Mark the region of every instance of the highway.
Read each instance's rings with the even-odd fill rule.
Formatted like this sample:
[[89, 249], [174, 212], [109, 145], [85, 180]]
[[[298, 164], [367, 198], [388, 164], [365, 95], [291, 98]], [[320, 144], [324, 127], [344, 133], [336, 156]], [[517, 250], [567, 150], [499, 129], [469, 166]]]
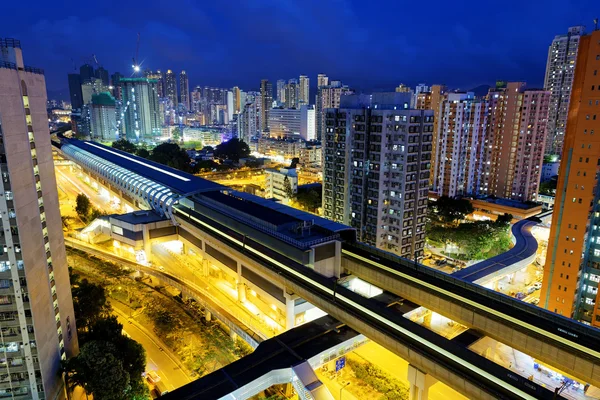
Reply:
[[169, 391], [172, 391], [192, 381], [192, 380], [175, 359], [165, 349], [165, 345], [157, 338], [134, 320], [128, 317], [124, 307], [113, 303], [113, 310], [116, 312], [118, 320], [123, 326], [123, 332], [142, 345], [146, 352], [146, 371], [156, 370]]

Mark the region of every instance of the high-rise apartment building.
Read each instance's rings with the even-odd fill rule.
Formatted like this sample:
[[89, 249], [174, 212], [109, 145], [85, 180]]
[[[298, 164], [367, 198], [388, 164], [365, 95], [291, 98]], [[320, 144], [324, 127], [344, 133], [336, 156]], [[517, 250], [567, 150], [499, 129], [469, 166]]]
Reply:
[[238, 118], [238, 137], [247, 143], [250, 143], [250, 139], [258, 134], [259, 129], [259, 125], [258, 121], [259, 109], [257, 106], [261, 102], [254, 100], [245, 104]]
[[576, 26], [568, 28], [567, 34], [557, 35], [549, 47], [544, 84], [544, 89], [551, 91], [551, 96], [548, 127], [548, 133], [546, 143], [546, 154], [562, 154], [562, 145], [567, 125], [567, 116], [569, 108], [569, 103], [571, 94], [579, 44], [581, 36], [584, 30], [584, 26]]
[[299, 101], [300, 105], [304, 104], [305, 105], [309, 105], [310, 101], [310, 81], [309, 77], [304, 75], [300, 75], [299, 80]]
[[200, 86], [197, 86], [192, 90], [190, 98], [191, 96], [190, 103], [191, 111], [196, 112], [200, 112], [201, 110], [202, 94], [202, 90]]
[[596, 31], [580, 38], [578, 52], [568, 115], [568, 119], [558, 180], [540, 299], [540, 306], [557, 313], [600, 327], [600, 318], [598, 284], [600, 280], [600, 190], [598, 168], [600, 161], [600, 38], [600, 31]]
[[271, 82], [265, 79], [266, 80], [261, 80], [261, 84], [260, 88], [262, 105], [261, 103], [260, 124], [260, 128], [261, 132], [265, 132], [268, 128], [269, 113], [272, 107], [273, 99], [272, 100], [273, 91]]
[[82, 84], [91, 81], [92, 78], [95, 78], [95, 75], [94, 70], [92, 66], [88, 64], [85, 64], [80, 67], [80, 75], [82, 83]]
[[238, 115], [241, 111], [241, 109], [244, 104], [242, 104], [242, 92], [239, 87], [236, 86], [232, 88], [233, 98], [233, 113]]
[[71, 105], [73, 110], [77, 109], [81, 109], [83, 105], [83, 98], [81, 82], [81, 75], [74, 73], [72, 74], [68, 74], [68, 78], [69, 90]]
[[[441, 104], [444, 99], [445, 94], [447, 90], [445, 86], [441, 85], [432, 85], [431, 90], [430, 109], [434, 111], [434, 129], [432, 142], [434, 143], [432, 150], [432, 160], [436, 160], [436, 143], [438, 142], [437, 135], [439, 127], [440, 119]], [[431, 163], [430, 184], [431, 188], [433, 184], [435, 163], [433, 162]], [[421, 109], [418, 106], [417, 109]]]
[[103, 85], [103, 86], [107, 87], [110, 85], [109, 78], [109, 74], [107, 70], [101, 66], [95, 71], [95, 76], [96, 78], [101, 80]]
[[65, 399], [65, 389], [60, 366], [61, 361], [76, 354], [78, 350], [75, 322], [53, 162], [46, 107], [46, 87], [43, 71], [23, 64], [20, 41], [12, 39], [0, 39], [0, 166], [4, 188], [0, 196], [0, 208], [2, 229], [0, 263], [0, 298], [2, 305], [0, 312], [1, 328], [0, 342], [3, 350], [4, 361], [0, 366], [2, 378], [1, 390], [4, 397], [28, 399]]
[[[165, 77], [165, 95], [171, 102], [173, 108], [176, 108], [178, 104], [177, 87], [177, 82], [175, 74], [171, 70], [167, 70]], [[155, 83], [158, 85], [158, 82]]]
[[472, 195], [477, 193], [482, 166], [486, 132], [488, 125], [487, 120], [488, 106], [487, 102], [475, 98], [474, 93], [450, 93], [443, 99], [440, 111], [436, 116], [440, 119], [438, 123], [439, 129], [437, 136], [438, 140], [432, 144], [435, 149], [433, 189], [440, 196], [444, 195], [449, 197]]
[[[316, 130], [317, 140], [321, 141], [325, 131], [325, 110], [329, 108], [339, 108], [341, 97], [353, 93], [353, 91], [339, 81], [331, 81], [331, 84], [319, 87], [316, 105], [316, 110], [317, 128]], [[327, 78], [324, 78], [323, 83]]]
[[288, 108], [295, 108], [295, 109], [299, 108], [299, 87], [296, 79], [291, 79], [285, 86], [285, 107]]
[[149, 140], [153, 140], [161, 134], [159, 100], [157, 92], [158, 81], [146, 78], [121, 78], [121, 95], [123, 104], [126, 105], [122, 112], [123, 116], [123, 122], [126, 138], [131, 141]]
[[286, 100], [286, 86], [287, 84], [285, 80], [281, 79], [278, 79], [276, 85], [276, 99], [280, 104], [284, 104]]
[[322, 87], [325, 86], [329, 85], [329, 78], [324, 74], [318, 74], [317, 79], [317, 89]]
[[185, 110], [189, 110], [190, 108], [189, 88], [189, 84], [188, 77], [185, 70], [182, 70], [182, 71], [179, 76], [180, 86], [180, 104], [184, 104]]
[[164, 75], [160, 70], [154, 71], [146, 70], [145, 73], [145, 77], [149, 79], [152, 79], [157, 81], [157, 93], [159, 98], [165, 97], [164, 79]]
[[114, 72], [111, 76], [112, 94], [115, 99], [120, 100], [120, 90], [119, 88], [120, 84], [120, 80], [123, 76], [118, 72]]
[[536, 200], [541, 174], [541, 170], [546, 133], [550, 92], [541, 90], [525, 90], [525, 82], [511, 82], [507, 84], [499, 82], [496, 88], [490, 90], [487, 96], [489, 106], [488, 127], [484, 155], [486, 169], [481, 172], [481, 184], [479, 188], [479, 193], [523, 201]]
[[91, 118], [91, 136], [92, 140], [100, 141], [104, 142], [118, 140], [117, 135], [116, 102], [114, 98], [107, 92], [104, 92], [92, 95], [92, 99], [90, 108]]
[[359, 240], [408, 258], [422, 258], [425, 239], [425, 225], [429, 182], [433, 129], [433, 110], [410, 110], [411, 93], [376, 93], [371, 96], [344, 96], [340, 109], [325, 109], [326, 120], [324, 138], [324, 179], [323, 205], [325, 218], [356, 227]]

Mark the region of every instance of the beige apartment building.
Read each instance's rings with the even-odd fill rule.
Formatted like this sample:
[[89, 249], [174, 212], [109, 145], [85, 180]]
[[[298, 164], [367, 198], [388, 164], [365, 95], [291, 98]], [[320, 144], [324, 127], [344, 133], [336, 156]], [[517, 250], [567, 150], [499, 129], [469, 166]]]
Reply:
[[78, 345], [54, 170], [46, 107], [46, 87], [43, 71], [23, 65], [20, 41], [12, 39], [0, 39], [0, 166], [4, 190], [0, 193], [0, 218], [2, 225], [0, 256], [0, 342], [3, 351], [0, 355], [0, 397], [19, 399], [64, 399], [64, 383], [60, 374], [60, 361], [77, 353]]

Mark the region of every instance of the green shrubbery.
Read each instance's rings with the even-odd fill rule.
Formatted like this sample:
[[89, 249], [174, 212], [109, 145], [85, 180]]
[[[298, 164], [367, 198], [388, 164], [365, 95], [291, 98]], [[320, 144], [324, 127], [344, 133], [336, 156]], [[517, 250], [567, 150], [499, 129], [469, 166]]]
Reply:
[[379, 392], [383, 393], [385, 399], [394, 400], [408, 400], [408, 389], [400, 382], [374, 365], [368, 362], [363, 363], [348, 359], [347, 362], [352, 369], [356, 377], [369, 385]]

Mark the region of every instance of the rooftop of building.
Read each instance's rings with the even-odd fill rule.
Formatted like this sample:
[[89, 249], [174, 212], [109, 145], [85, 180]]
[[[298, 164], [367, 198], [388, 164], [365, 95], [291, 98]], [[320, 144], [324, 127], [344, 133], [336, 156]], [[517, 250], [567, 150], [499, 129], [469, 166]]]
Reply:
[[111, 218], [120, 221], [132, 224], [132, 225], [153, 223], [166, 220], [166, 218], [153, 211], [147, 210], [142, 210], [140, 211], [135, 211], [130, 213], [124, 214], [113, 214], [108, 216]]
[[122, 82], [150, 82], [157, 83], [158, 81], [157, 79], [153, 79], [144, 77], [133, 77], [129, 78], [121, 77], [119, 81]]
[[0, 38], [0, 47], [11, 48], [21, 48], [21, 44], [20, 40], [12, 38]]
[[195, 176], [164, 165], [94, 142], [72, 139], [64, 140], [63, 145], [72, 145], [82, 150], [97, 156], [107, 161], [123, 167], [128, 170], [167, 187], [177, 194], [185, 195], [198, 192], [223, 189], [227, 187], [205, 179], [203, 179]]
[[269, 233], [282, 238], [289, 243], [300, 248], [304, 248], [310, 243], [320, 242], [329, 239], [333, 236], [345, 232], [350, 234], [349, 239], [354, 239], [354, 229], [345, 225], [331, 221], [277, 202], [250, 194], [231, 190], [200, 193], [193, 198], [200, 202], [208, 200], [208, 206], [223, 214], [238, 220], [251, 227], [257, 227], [261, 230], [268, 229]]
[[476, 201], [485, 202], [487, 203], [500, 205], [502, 206], [514, 208], [526, 210], [535, 208], [540, 206], [540, 204], [533, 202], [524, 202], [516, 200], [508, 199], [504, 198], [486, 197], [476, 198], [472, 200]]
[[108, 92], [100, 92], [102, 93], [93, 94], [91, 99], [93, 105], [111, 106], [115, 106], [116, 105], [116, 101], [114, 97]]

